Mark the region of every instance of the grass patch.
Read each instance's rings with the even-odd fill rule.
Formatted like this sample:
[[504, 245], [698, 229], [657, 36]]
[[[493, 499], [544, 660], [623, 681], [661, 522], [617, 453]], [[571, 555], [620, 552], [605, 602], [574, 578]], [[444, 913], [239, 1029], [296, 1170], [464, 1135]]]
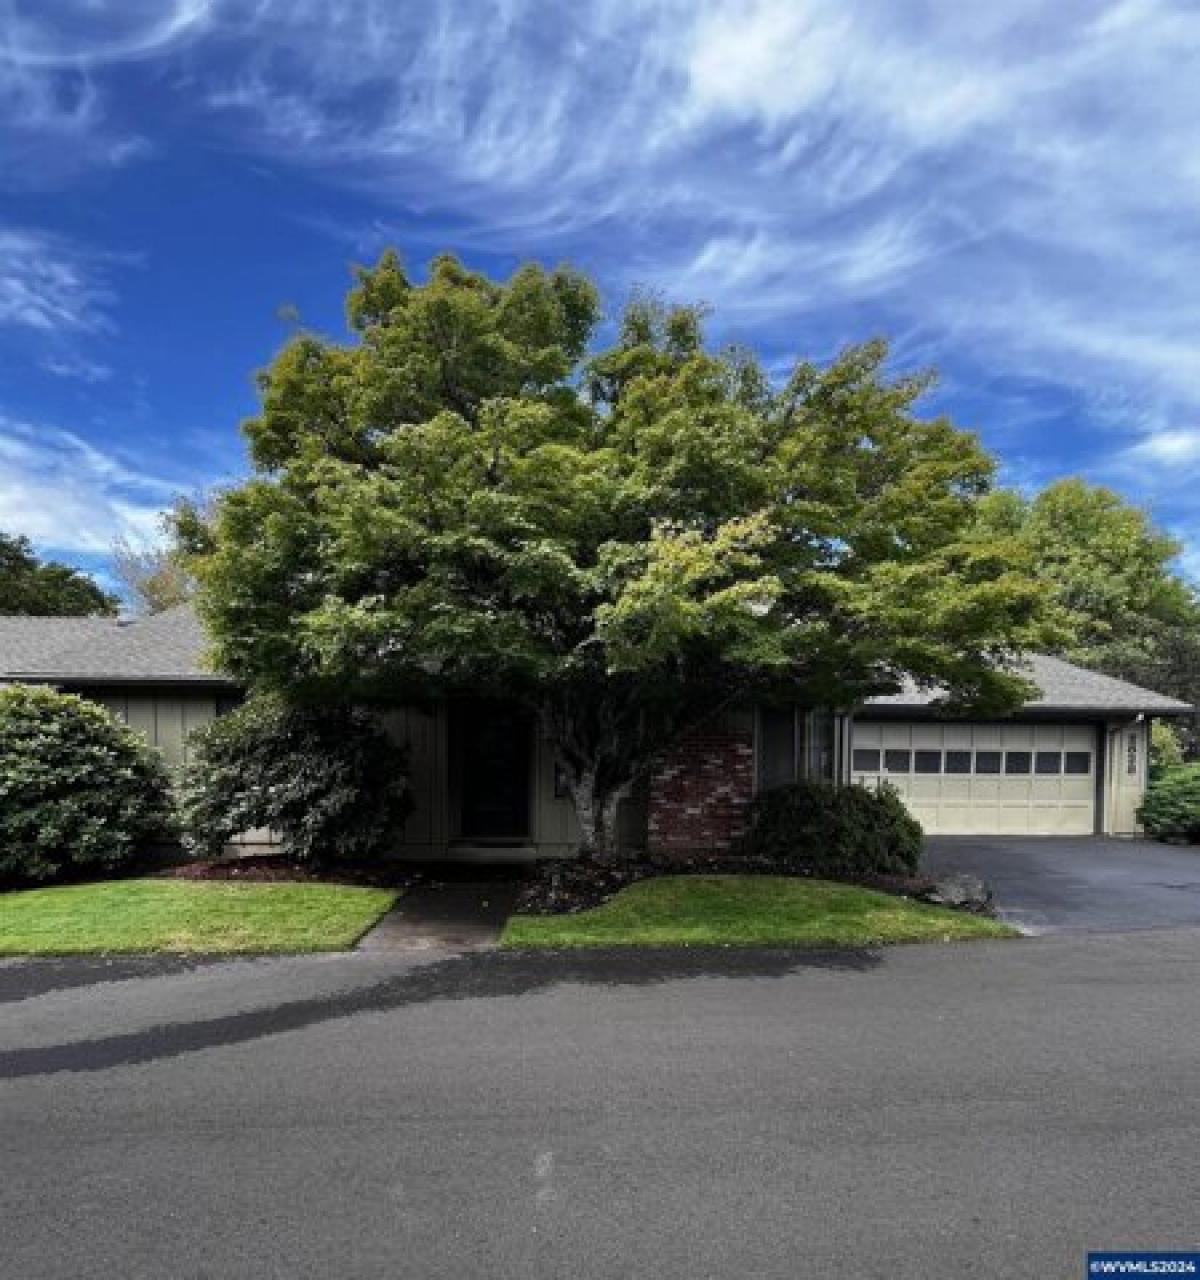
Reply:
[[701, 944], [844, 946], [1014, 936], [1016, 931], [999, 921], [920, 903], [871, 890], [824, 881], [772, 876], [671, 876], [642, 880], [624, 889], [600, 907], [577, 914], [511, 917], [501, 941], [504, 946], [682, 945]]
[[397, 899], [393, 890], [308, 883], [257, 884], [153, 879], [132, 879], [108, 882], [0, 893], [0, 955], [56, 955], [111, 952], [271, 953], [337, 950], [351, 947]]

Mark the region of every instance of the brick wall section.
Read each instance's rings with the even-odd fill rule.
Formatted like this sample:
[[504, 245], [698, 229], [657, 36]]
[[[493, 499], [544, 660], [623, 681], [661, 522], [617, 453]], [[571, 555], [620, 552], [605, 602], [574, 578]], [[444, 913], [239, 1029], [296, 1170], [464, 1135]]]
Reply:
[[649, 849], [662, 853], [726, 850], [745, 829], [748, 807], [754, 791], [754, 741], [752, 716], [740, 714], [693, 733], [659, 763], [651, 775], [647, 820]]

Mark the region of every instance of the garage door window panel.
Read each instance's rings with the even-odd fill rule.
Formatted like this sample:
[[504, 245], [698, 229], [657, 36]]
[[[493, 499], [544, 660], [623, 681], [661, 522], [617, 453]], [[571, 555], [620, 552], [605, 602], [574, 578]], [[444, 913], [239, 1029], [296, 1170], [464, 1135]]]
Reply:
[[917, 749], [914, 754], [914, 771], [918, 774], [939, 774], [942, 770], [942, 752], [935, 750]]
[[969, 775], [972, 771], [972, 753], [968, 750], [948, 750], [945, 754], [945, 760], [944, 769], [946, 774], [963, 775]]
[[975, 756], [975, 773], [983, 775], [991, 775], [1000, 774], [1002, 770], [1002, 753], [998, 751], [976, 751]]
[[884, 763], [887, 773], [909, 773], [911, 769], [911, 751], [904, 749], [887, 749], [884, 754]]
[[853, 752], [853, 771], [861, 773], [876, 773], [880, 772], [881, 754], [878, 749], [855, 748]]
[[1032, 771], [1032, 753], [1027, 751], [1008, 751], [1005, 755], [1005, 773], [1010, 776], [1027, 775]]
[[1083, 751], [1067, 751], [1065, 755], [1065, 774], [1075, 776], [1083, 776], [1091, 773], [1092, 765], [1092, 757], [1091, 752]]
[[1037, 751], [1035, 758], [1035, 772], [1042, 776], [1054, 776], [1062, 773], [1062, 753], [1057, 751]]

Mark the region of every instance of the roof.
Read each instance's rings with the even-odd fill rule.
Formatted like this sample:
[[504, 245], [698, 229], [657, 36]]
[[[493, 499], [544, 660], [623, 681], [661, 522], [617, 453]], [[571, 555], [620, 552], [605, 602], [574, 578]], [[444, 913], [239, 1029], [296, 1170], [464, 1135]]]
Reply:
[[[1195, 709], [1189, 704], [1157, 693], [1127, 682], [1095, 672], [1053, 656], [1033, 654], [1019, 670], [1040, 689], [1041, 695], [1025, 704], [1024, 710], [1034, 712], [1183, 714]], [[940, 689], [919, 687], [909, 680], [899, 693], [868, 699], [865, 708], [886, 711], [930, 709], [940, 696]]]
[[73, 684], [107, 684], [144, 683], [230, 685], [234, 682], [208, 668], [204, 660], [207, 643], [202, 625], [191, 606], [181, 605], [160, 613], [132, 619], [43, 617], [0, 617], [0, 678]]
[[[184, 604], [155, 615], [132, 619], [57, 617], [0, 617], [0, 682], [7, 678], [73, 684], [203, 684], [233, 687], [235, 682], [210, 670], [204, 661], [206, 639], [203, 627], [191, 606]], [[1194, 710], [1190, 705], [1048, 655], [1030, 655], [1024, 671], [1041, 690], [1041, 696], [1026, 704], [1026, 712], [1183, 714]], [[891, 712], [931, 709], [941, 694], [936, 688], [921, 688], [909, 680], [902, 692], [868, 699], [864, 709]]]

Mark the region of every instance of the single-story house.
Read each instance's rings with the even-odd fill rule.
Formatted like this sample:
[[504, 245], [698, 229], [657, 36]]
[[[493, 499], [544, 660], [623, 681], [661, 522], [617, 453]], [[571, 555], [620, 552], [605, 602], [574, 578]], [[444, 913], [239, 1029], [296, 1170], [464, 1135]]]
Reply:
[[[929, 833], [1131, 835], [1146, 782], [1150, 718], [1192, 711], [1184, 703], [1051, 657], [1033, 656], [1028, 672], [1041, 694], [1005, 721], [967, 721], [939, 716], [933, 692], [912, 686], [848, 712], [804, 707], [745, 707], [724, 712], [669, 754], [622, 809], [621, 838], [626, 844], [668, 851], [724, 847], [743, 830], [747, 805], [757, 791], [805, 776], [895, 787]], [[571, 852], [579, 838], [572, 807], [557, 772], [552, 750], [517, 709], [493, 704], [444, 704], [392, 712], [389, 728], [409, 749], [415, 808], [396, 840], [396, 854], [416, 858], [498, 858], [555, 856]], [[97, 699], [144, 734], [174, 766], [187, 759], [187, 735], [239, 701], [237, 684], [204, 668], [204, 632], [191, 608], [184, 606], [141, 619], [0, 617], [0, 682], [40, 682]]]

